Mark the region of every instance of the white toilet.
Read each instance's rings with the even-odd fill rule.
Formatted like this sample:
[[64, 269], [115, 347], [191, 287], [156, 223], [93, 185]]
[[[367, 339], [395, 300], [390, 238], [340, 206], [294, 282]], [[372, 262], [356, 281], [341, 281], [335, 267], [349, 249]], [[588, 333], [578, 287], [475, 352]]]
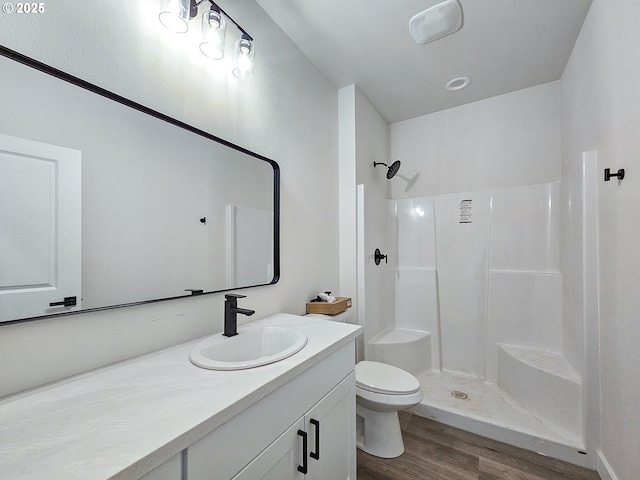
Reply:
[[[378, 362], [368, 361], [361, 361], [355, 366], [356, 378], [356, 405], [357, 447], [374, 456], [385, 458], [394, 458], [399, 456], [405, 451], [397, 412], [414, 406], [422, 401], [423, 395], [419, 382], [413, 375], [397, 367]], [[333, 321], [346, 322], [349, 316], [348, 311], [335, 315], [309, 314], [309, 316]]]

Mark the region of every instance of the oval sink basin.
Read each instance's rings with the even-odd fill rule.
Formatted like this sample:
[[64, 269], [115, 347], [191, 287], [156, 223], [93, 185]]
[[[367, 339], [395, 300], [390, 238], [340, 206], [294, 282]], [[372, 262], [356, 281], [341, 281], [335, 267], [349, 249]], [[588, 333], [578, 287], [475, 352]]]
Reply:
[[231, 337], [225, 337], [221, 333], [208, 338], [200, 343], [191, 351], [190, 358], [191, 362], [202, 368], [217, 370], [235, 370], [252, 368], [280, 361], [294, 354], [303, 348], [307, 342], [307, 336], [302, 332], [292, 328], [276, 326], [251, 326], [238, 329], [238, 335]]

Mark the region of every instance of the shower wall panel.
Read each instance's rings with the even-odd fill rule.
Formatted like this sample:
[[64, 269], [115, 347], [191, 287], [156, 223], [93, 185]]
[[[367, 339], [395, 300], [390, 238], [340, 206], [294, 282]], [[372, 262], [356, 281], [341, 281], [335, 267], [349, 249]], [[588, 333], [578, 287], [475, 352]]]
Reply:
[[399, 330], [409, 330], [428, 333], [429, 348], [421, 352], [421, 356], [429, 356], [429, 358], [420, 358], [420, 365], [415, 368], [416, 373], [427, 368], [440, 369], [440, 353], [436, 261], [434, 209], [433, 199], [429, 197], [391, 200], [394, 224], [392, 228], [396, 250], [397, 266], [394, 270], [393, 287], [395, 291], [395, 311], [393, 328]]
[[543, 184], [499, 189], [492, 191], [491, 237], [490, 244], [490, 274], [488, 304], [487, 354], [487, 380], [495, 382], [497, 377], [498, 345], [503, 342], [563, 354], [562, 307], [563, 278], [560, 274], [560, 214], [561, 182]]
[[480, 377], [485, 376], [486, 320], [486, 306], [488, 275], [491, 191], [434, 196], [439, 301], [441, 321], [441, 334], [442, 370], [457, 371]]
[[563, 277], [560, 273], [560, 208], [561, 186], [559, 182], [543, 184], [391, 201], [393, 216], [397, 265], [394, 269], [395, 311], [393, 324], [387, 323], [388, 327], [426, 331], [432, 335], [432, 366], [448, 370], [496, 380], [498, 344], [504, 342], [563, 354], [562, 304]]
[[396, 205], [396, 212], [395, 216], [397, 224], [395, 229], [397, 237], [396, 241], [397, 247], [398, 268], [436, 268], [436, 258], [434, 204], [432, 197], [422, 197], [418, 198], [404, 199], [394, 201]]
[[501, 271], [503, 272], [490, 272], [487, 339], [487, 380], [496, 383], [498, 375], [498, 346], [503, 343], [549, 351], [558, 354], [562, 354], [562, 276], [558, 274], [538, 274]]
[[437, 325], [438, 304], [436, 280], [436, 269], [413, 269], [401, 268], [396, 270], [396, 299], [395, 328], [425, 331], [436, 335], [438, 330]]
[[495, 270], [556, 273], [560, 273], [560, 198], [561, 186], [559, 182], [492, 190], [491, 247], [491, 256], [490, 269]]
[[[582, 370], [584, 359], [583, 350], [584, 328], [583, 321], [585, 313], [584, 306], [584, 285], [583, 270], [585, 258], [583, 249], [575, 246], [583, 245], [585, 240], [593, 238], [595, 242], [598, 236], [594, 233], [586, 236], [583, 230], [586, 210], [585, 195], [594, 195], [598, 187], [594, 185], [589, 189], [585, 189], [587, 181], [593, 183], [595, 179], [600, 180], [601, 173], [596, 172], [597, 160], [595, 156], [590, 160], [593, 167], [590, 177], [585, 176], [585, 159], [581, 162], [569, 163], [567, 170], [563, 173], [562, 196], [564, 208], [562, 212], [562, 269], [565, 279], [564, 286], [564, 294], [565, 302], [563, 315], [564, 331], [564, 351], [567, 358], [576, 368]], [[588, 215], [596, 211], [593, 205], [589, 208]]]

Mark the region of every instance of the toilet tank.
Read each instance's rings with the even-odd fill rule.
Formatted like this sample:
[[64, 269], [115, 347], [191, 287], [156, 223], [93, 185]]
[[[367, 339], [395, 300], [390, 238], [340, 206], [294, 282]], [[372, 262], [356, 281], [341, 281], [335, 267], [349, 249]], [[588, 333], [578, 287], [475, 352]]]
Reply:
[[349, 309], [345, 311], [335, 315], [321, 314], [313, 313], [305, 315], [311, 318], [317, 318], [332, 321], [344, 323], [349, 319], [350, 314]]

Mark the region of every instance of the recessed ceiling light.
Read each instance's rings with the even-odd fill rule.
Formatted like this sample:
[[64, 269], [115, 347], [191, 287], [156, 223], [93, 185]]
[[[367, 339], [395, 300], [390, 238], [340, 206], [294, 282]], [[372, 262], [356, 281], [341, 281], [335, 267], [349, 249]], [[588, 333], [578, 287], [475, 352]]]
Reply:
[[446, 89], [450, 91], [457, 91], [466, 88], [470, 83], [470, 81], [468, 77], [458, 77], [449, 81], [446, 85]]

